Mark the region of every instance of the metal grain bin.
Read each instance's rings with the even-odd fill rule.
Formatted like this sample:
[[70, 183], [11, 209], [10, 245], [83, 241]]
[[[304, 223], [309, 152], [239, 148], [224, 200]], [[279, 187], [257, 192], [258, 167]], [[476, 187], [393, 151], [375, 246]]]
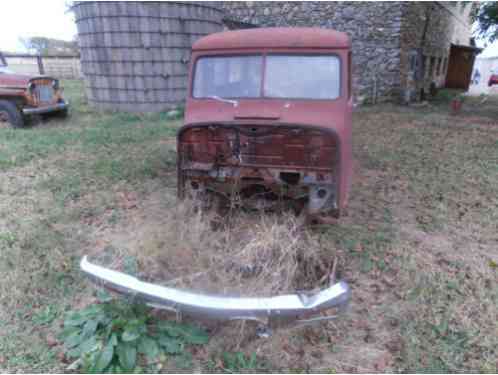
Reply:
[[222, 15], [221, 4], [217, 2], [76, 2], [73, 6], [78, 32], [81, 55], [81, 62], [88, 102], [97, 109], [133, 112], [156, 112], [172, 108], [182, 104], [186, 95], [189, 56], [192, 43], [202, 36], [222, 30]]

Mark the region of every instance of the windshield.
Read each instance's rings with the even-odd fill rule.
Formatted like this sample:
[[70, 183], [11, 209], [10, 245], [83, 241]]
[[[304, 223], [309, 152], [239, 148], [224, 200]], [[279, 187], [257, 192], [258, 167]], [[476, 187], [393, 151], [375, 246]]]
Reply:
[[193, 98], [254, 98], [258, 97], [308, 99], [337, 99], [340, 95], [340, 59], [334, 55], [313, 55], [279, 54], [266, 56], [265, 81], [261, 91], [263, 56], [226, 56], [202, 57], [197, 60], [193, 85]]
[[256, 97], [260, 96], [261, 86], [262, 56], [222, 56], [218, 57], [204, 57], [197, 60], [194, 82], [193, 96], [197, 98], [216, 97], [227, 98]]
[[266, 78], [264, 88], [264, 93], [266, 97], [281, 98], [327, 99], [334, 99], [340, 96], [340, 69], [339, 58], [335, 56], [306, 56], [284, 55], [268, 55], [266, 61]]

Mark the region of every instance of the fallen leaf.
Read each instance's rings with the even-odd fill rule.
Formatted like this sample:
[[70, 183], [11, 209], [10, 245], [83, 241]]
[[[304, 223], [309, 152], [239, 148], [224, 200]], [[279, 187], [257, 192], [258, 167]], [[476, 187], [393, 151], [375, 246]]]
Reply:
[[46, 341], [48, 346], [51, 347], [57, 346], [58, 342], [54, 336], [53, 334], [48, 334], [46, 337]]
[[379, 357], [374, 364], [375, 369], [380, 372], [385, 372], [385, 370], [388, 366], [391, 360], [391, 356], [389, 353], [385, 353]]

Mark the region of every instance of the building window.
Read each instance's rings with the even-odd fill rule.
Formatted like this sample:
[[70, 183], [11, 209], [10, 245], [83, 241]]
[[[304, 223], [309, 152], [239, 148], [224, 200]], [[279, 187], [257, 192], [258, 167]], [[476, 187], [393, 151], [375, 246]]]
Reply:
[[410, 52], [410, 71], [414, 72], [418, 70], [417, 69], [418, 56], [416, 51], [412, 51], [414, 52]]
[[443, 60], [443, 74], [446, 72], [447, 68], [447, 58], [446, 56]]
[[431, 57], [430, 60], [429, 74], [429, 78], [432, 79], [434, 75], [435, 58], [436, 57]]
[[465, 12], [465, 9], [467, 5], [467, 2], [462, 2], [460, 3], [460, 7], [459, 11], [462, 16]]
[[442, 58], [440, 58], [442, 57], [438, 58], [437, 67], [437, 73], [436, 73], [438, 76], [441, 75], [442, 71], [441, 73], [442, 62]]

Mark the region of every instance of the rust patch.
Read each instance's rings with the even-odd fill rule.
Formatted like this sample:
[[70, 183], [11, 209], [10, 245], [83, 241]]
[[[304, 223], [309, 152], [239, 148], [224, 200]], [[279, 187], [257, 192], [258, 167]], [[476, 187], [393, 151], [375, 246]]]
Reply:
[[307, 203], [307, 214], [328, 213], [337, 209], [337, 145], [334, 137], [326, 132], [310, 127], [298, 126], [246, 125], [216, 125], [188, 127], [181, 132], [178, 139], [179, 165], [179, 196], [183, 197], [187, 188], [203, 192], [213, 192], [230, 200], [237, 200], [243, 205], [253, 207], [271, 207], [271, 202], [278, 202], [284, 200], [301, 200]]

